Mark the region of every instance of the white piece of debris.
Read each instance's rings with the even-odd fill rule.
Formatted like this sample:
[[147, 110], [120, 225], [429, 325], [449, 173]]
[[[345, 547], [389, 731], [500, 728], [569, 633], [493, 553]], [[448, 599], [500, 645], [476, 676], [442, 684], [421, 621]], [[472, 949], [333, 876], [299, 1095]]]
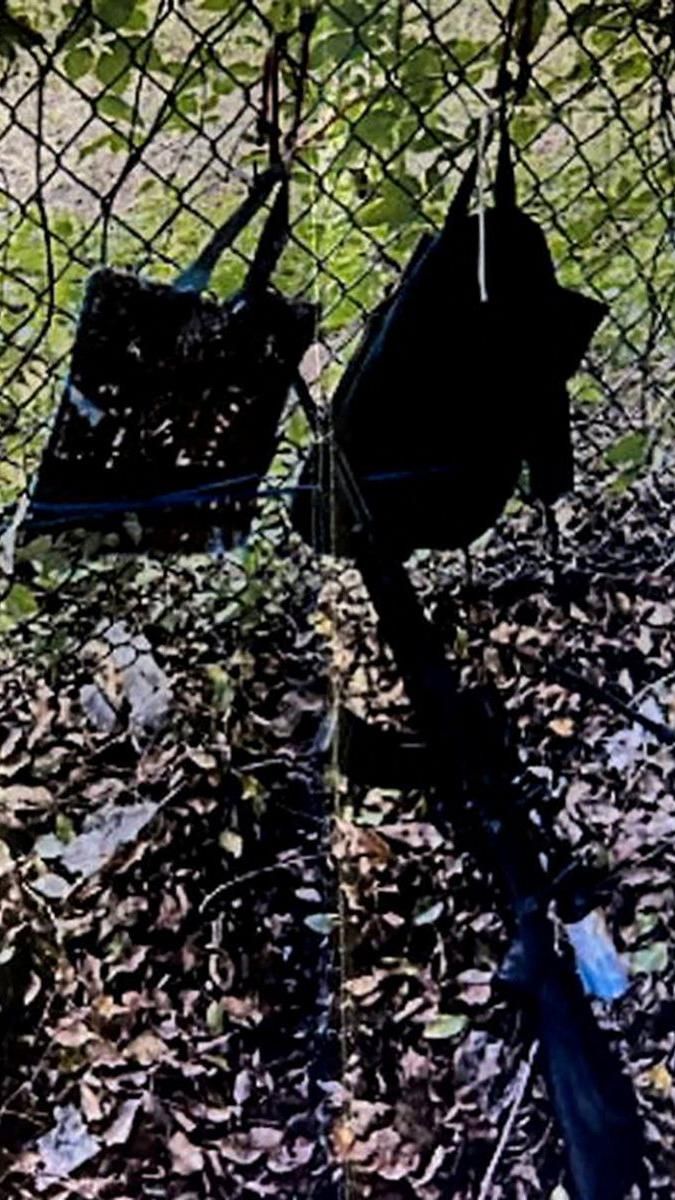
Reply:
[[172, 699], [172, 694], [168, 678], [155, 659], [148, 639], [142, 634], [134, 635], [121, 620], [109, 627], [104, 635], [111, 646], [113, 663], [122, 674], [122, 689], [130, 708], [130, 724], [142, 732], [156, 732], [164, 723], [168, 716]]
[[92, 724], [99, 730], [103, 732], [112, 732], [118, 723], [118, 714], [108, 698], [97, 684], [85, 684], [80, 688], [79, 697], [83, 709]]
[[105, 415], [104, 411], [101, 409], [90, 400], [70, 381], [67, 387], [66, 395], [68, 402], [70, 402], [79, 414], [86, 419], [93, 429], [98, 425]]
[[608, 760], [610, 767], [620, 772], [624, 771], [634, 766], [636, 759], [643, 753], [645, 738], [645, 732], [640, 725], [634, 725], [629, 728], [620, 730], [607, 739]]
[[95, 656], [98, 670], [95, 684], [84, 686], [80, 692], [80, 699], [89, 718], [97, 728], [111, 731], [118, 719], [119, 700], [123, 699], [129, 707], [129, 728], [136, 734], [154, 734], [165, 725], [171, 710], [173, 695], [168, 677], [156, 661], [149, 640], [142, 634], [134, 634], [122, 620], [109, 625], [102, 624], [98, 627], [94, 639], [85, 649]]
[[49, 872], [36, 880], [32, 885], [35, 891], [50, 900], [62, 900], [71, 892], [71, 886], [65, 878], [53, 872]]
[[[634, 723], [631, 727], [622, 729], [607, 739], [609, 765], [618, 771], [625, 771], [635, 766], [637, 761], [645, 755], [647, 744], [655, 738], [642, 724]], [[638, 710], [641, 716], [658, 724], [665, 724], [664, 712], [653, 697], [646, 697], [639, 706]]]
[[5, 575], [11, 576], [14, 571], [16, 544], [18, 532], [29, 508], [29, 498], [25, 494], [18, 503], [12, 519], [0, 534], [0, 568]]
[[55, 1125], [36, 1142], [42, 1161], [42, 1168], [38, 1171], [35, 1182], [37, 1191], [43, 1192], [57, 1181], [70, 1176], [73, 1171], [96, 1155], [100, 1148], [100, 1140], [90, 1133], [79, 1110], [73, 1105], [55, 1106]]
[[[83, 880], [93, 876], [122, 845], [133, 841], [154, 816], [160, 806], [158, 802], [145, 801], [132, 805], [119, 805], [108, 803], [86, 817], [80, 833], [67, 843], [61, 843], [59, 847], [52, 835], [44, 845], [47, 857], [59, 860], [67, 871]], [[35, 849], [41, 853], [41, 842], [39, 838]]]

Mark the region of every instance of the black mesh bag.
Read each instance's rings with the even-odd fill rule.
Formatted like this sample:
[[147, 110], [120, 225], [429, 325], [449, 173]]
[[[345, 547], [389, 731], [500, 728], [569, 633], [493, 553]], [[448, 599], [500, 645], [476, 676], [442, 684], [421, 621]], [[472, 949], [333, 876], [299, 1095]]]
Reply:
[[[268, 170], [259, 176], [242, 204], [215, 234], [197, 260], [173, 285], [154, 282], [134, 272], [99, 268], [88, 281], [66, 385], [32, 493], [26, 531], [75, 527], [116, 534], [103, 542], [109, 549], [139, 551], [154, 548], [183, 552], [202, 551], [214, 542], [227, 548], [247, 534], [255, 509], [258, 484], [268, 470], [277, 442], [277, 430], [287, 394], [302, 357], [313, 338], [318, 314], [314, 305], [284, 297], [269, 282], [288, 237], [288, 169], [278, 155], [278, 144]], [[277, 189], [244, 285], [237, 294], [221, 302], [202, 295], [219, 258]]]

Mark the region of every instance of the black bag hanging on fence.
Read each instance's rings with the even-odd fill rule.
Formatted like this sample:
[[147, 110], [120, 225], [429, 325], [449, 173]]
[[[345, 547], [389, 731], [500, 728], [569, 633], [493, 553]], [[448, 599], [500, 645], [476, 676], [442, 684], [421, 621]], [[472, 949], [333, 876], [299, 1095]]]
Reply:
[[[242, 205], [213, 236], [196, 261], [173, 285], [153, 282], [129, 271], [99, 268], [89, 279], [73, 350], [69, 377], [31, 497], [26, 530], [78, 528], [116, 533], [111, 549], [198, 552], [214, 542], [226, 548], [247, 534], [254, 513], [258, 484], [268, 469], [276, 447], [278, 423], [294, 373], [314, 334], [318, 313], [315, 305], [285, 298], [269, 282], [288, 237], [288, 167], [279, 154], [277, 125], [270, 139], [270, 167], [255, 181]], [[201, 295], [219, 258], [262, 207], [276, 186], [278, 190], [242, 289], [221, 303]], [[285, 141], [288, 149], [294, 142], [300, 115], [309, 31], [306, 27], [294, 129]], [[278, 54], [267, 57], [275, 76], [271, 87], [278, 99]]]
[[[497, 170], [495, 206], [480, 217], [466, 213], [476, 177], [476, 161], [467, 171], [438, 236], [424, 235], [393, 296], [381, 305], [339, 385], [332, 403], [333, 433], [347, 459], [378, 532], [395, 552], [405, 556], [417, 548], [466, 546], [494, 523], [516, 486], [524, 461], [528, 465], [532, 494], [550, 502], [573, 485], [573, 466], [566, 381], [575, 372], [606, 309], [603, 304], [559, 286], [544, 235], [535, 222], [517, 207], [508, 136], [503, 127]], [[330, 461], [329, 443], [312, 449], [301, 482], [321, 488], [318, 498], [301, 489], [294, 504], [294, 524], [303, 537], [319, 551], [350, 555], [351, 512]]]

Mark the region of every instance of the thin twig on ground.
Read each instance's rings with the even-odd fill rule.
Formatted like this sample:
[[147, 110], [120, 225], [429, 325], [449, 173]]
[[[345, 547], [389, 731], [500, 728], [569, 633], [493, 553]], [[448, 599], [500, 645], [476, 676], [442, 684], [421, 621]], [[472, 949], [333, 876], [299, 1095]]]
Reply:
[[531, 1077], [534, 1060], [539, 1048], [539, 1041], [535, 1040], [532, 1044], [527, 1058], [521, 1063], [515, 1085], [513, 1098], [508, 1115], [482, 1181], [477, 1200], [489, 1200], [489, 1194], [497, 1168], [509, 1138]]

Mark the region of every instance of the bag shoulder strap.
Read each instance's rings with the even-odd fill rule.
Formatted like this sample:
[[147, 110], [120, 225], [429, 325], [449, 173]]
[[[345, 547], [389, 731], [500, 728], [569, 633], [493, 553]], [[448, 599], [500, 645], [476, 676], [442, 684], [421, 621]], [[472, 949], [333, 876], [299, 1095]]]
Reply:
[[[495, 207], [501, 210], [514, 209], [517, 203], [514, 171], [512, 161], [508, 122], [503, 110], [500, 116], [500, 142], [498, 151], [495, 190]], [[441, 234], [441, 239], [446, 240], [455, 230], [459, 221], [467, 215], [472, 194], [476, 184], [479, 165], [479, 156], [476, 152], [467, 168], [449, 207]]]
[[283, 141], [283, 155], [281, 148], [278, 117], [279, 109], [278, 87], [281, 50], [286, 44], [286, 35], [281, 35], [277, 41], [271, 68], [271, 100], [270, 167], [279, 166], [282, 172], [279, 190], [266, 222], [244, 284], [243, 293], [250, 296], [266, 289], [290, 235], [289, 205], [290, 193], [290, 166], [297, 144], [304, 105], [306, 88], [309, 72], [309, 54], [311, 37], [316, 20], [316, 14], [308, 10], [301, 14], [299, 26], [301, 41], [300, 58], [295, 81], [293, 117], [290, 128]]
[[302, 113], [309, 63], [309, 43], [314, 24], [313, 14], [303, 14], [300, 24], [302, 45], [299, 69], [296, 79], [294, 116], [291, 128], [284, 141], [284, 151], [282, 155], [279, 122], [279, 79], [281, 60], [287, 44], [287, 34], [277, 34], [266, 57], [263, 75], [263, 109], [259, 123], [260, 135], [267, 138], [269, 149], [269, 164], [267, 169], [255, 180], [243, 202], [214, 233], [192, 264], [180, 274], [174, 285], [175, 290], [200, 293], [207, 287], [214, 269], [225, 250], [232, 246], [241, 232], [252, 221], [269, 197], [275, 186], [279, 184], [279, 191], [265, 224], [243, 288], [245, 294], [263, 289], [267, 286], [289, 236], [289, 165], [295, 149]]
[[282, 177], [278, 192], [266, 221], [243, 286], [243, 294], [250, 295], [261, 292], [266, 289], [280, 257], [287, 243], [290, 231], [289, 214], [289, 179], [286, 173]]
[[209, 241], [190, 266], [183, 271], [173, 285], [175, 290], [200, 293], [208, 286], [213, 271], [224, 251], [232, 245], [245, 227], [251, 222], [262, 207], [276, 185], [283, 176], [283, 169], [278, 166], [268, 168], [252, 185], [247, 196], [241, 204], [214, 233]]
[[478, 154], [475, 153], [468, 167], [450, 204], [441, 233], [441, 240], [445, 241], [455, 229], [459, 221], [467, 215], [470, 201], [476, 183], [478, 168]]
[[511, 149], [507, 118], [503, 109], [500, 116], [500, 141], [498, 153], [495, 189], [495, 204], [498, 209], [516, 209], [517, 201], [514, 169], [511, 154]]

